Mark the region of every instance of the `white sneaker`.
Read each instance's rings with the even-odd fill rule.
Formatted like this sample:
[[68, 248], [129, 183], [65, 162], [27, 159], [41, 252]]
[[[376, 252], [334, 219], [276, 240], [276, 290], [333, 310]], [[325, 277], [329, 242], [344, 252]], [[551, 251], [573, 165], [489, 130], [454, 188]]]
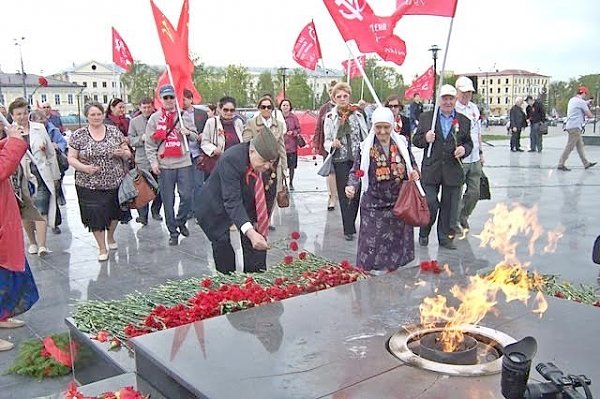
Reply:
[[35, 244], [30, 244], [28, 248], [28, 253], [31, 254], [37, 254], [38, 252], [38, 246]]
[[0, 351], [6, 351], [11, 350], [14, 346], [14, 344], [8, 341], [0, 339]]
[[47, 248], [42, 246], [41, 245], [38, 249], [38, 253], [37, 251], [38, 256], [42, 257], [48, 254], [49, 252]]

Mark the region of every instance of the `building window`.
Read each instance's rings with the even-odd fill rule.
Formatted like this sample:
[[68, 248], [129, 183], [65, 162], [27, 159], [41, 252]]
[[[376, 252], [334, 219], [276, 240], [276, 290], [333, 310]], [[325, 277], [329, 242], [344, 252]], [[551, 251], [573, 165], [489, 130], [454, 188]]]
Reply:
[[501, 80], [500, 77], [497, 81], [498, 84], [501, 84]]
[[507, 97], [505, 97], [505, 104], [509, 104], [509, 98]]
[[5, 104], [5, 99], [4, 94], [0, 94], [0, 103]]
[[41, 99], [42, 103], [44, 103], [48, 101], [47, 99], [47, 95], [45, 94], [41, 94]]
[[28, 95], [28, 101], [29, 105], [33, 105], [33, 97], [30, 95]]
[[87, 103], [90, 101], [90, 97], [88, 95], [84, 95], [84, 102]]
[[506, 84], [509, 84], [509, 80], [508, 77], [506, 80]]
[[489, 99], [489, 103], [492, 104], [493, 99], [490, 97]]
[[116, 82], [113, 81], [112, 84], [112, 88], [116, 88]]
[[68, 94], [67, 97], [67, 102], [69, 105], [73, 105], [74, 103], [74, 98], [73, 94]]
[[105, 81], [102, 82], [102, 87], [105, 88], [107, 88], [107, 82]]
[[84, 87], [87, 87], [87, 82], [84, 81], [83, 84]]
[[92, 86], [93, 88], [97, 88], [97, 82], [93, 81], [95, 82], [92, 82]]
[[497, 99], [497, 103], [500, 104], [501, 104], [501, 100], [499, 96]]
[[490, 94], [493, 93], [493, 89], [491, 88], [489, 88], [489, 92]]
[[96, 101], [98, 101], [98, 95], [96, 94], [93, 95], [93, 100]]
[[108, 104], [108, 95], [103, 95], [103, 102], [104, 104]]
[[505, 89], [505, 93], [508, 93], [509, 92], [509, 88], [507, 86]]
[[55, 94], [54, 99], [55, 106], [56, 105], [60, 105], [61, 103], [60, 94]]
[[499, 86], [497, 89], [497, 93], [500, 94], [501, 93], [501, 89]]
[[75, 85], [77, 85], [77, 82], [75, 81], [71, 82]]
[[485, 79], [482, 79], [482, 85], [485, 85], [485, 81], [486, 83]]

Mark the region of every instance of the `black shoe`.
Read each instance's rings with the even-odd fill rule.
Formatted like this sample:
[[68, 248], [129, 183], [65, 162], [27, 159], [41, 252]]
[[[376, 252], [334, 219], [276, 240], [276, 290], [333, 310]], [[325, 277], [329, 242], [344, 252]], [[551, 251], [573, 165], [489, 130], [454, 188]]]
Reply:
[[159, 214], [161, 213], [153, 213], [152, 215], [152, 219], [159, 221], [162, 221], [163, 219], [161, 215]]
[[61, 234], [62, 231], [61, 231], [60, 227], [56, 226], [57, 227], [52, 228], [52, 232], [55, 234]]
[[334, 211], [335, 209], [335, 207], [333, 206], [328, 206], [327, 209], [329, 211]]
[[345, 234], [344, 236], [347, 241], [353, 241], [354, 239], [354, 234]]
[[588, 169], [598, 164], [596, 163], [598, 162], [593, 162], [589, 163], [586, 167], [585, 165], [585, 169]]
[[136, 222], [142, 224], [144, 226], [146, 226], [148, 224], [148, 220], [147, 219], [140, 216], [135, 219]]
[[275, 226], [269, 225], [268, 228], [269, 231], [274, 231], [276, 230]]
[[446, 241], [444, 242], [440, 242], [439, 245], [441, 247], [443, 247], [450, 250], [455, 250], [456, 248], [456, 247], [453, 241]]
[[293, 185], [291, 183], [289, 186], [289, 190], [291, 191], [295, 191], [295, 189]]
[[185, 224], [183, 224], [178, 227], [179, 231], [184, 237], [188, 237], [190, 234], [189, 230], [188, 229]]
[[427, 237], [423, 237], [419, 236], [419, 245], [423, 247], [424, 247], [428, 246], [429, 240], [429, 238]]
[[528, 150], [528, 152], [535, 152], [537, 151], [533, 149], [529, 149], [531, 150]]
[[571, 171], [571, 169], [570, 169], [565, 166], [558, 166], [557, 169], [563, 171]]
[[518, 149], [515, 151], [520, 152], [524, 152], [524, 150], [520, 148], [516, 148]]
[[178, 240], [178, 236], [173, 236], [169, 238], [168, 244], [171, 246], [177, 246], [179, 244]]

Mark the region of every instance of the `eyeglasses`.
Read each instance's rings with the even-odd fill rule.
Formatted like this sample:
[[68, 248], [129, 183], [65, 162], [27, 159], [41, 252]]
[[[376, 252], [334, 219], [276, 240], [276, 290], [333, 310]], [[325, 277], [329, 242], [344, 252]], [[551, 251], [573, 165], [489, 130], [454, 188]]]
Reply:
[[259, 109], [260, 108], [262, 110], [264, 110], [269, 109], [269, 110], [273, 109], [273, 106], [271, 105], [260, 105]]
[[49, 109], [52, 107], [48, 106], [44, 106], [41, 108], [45, 109]]
[[175, 99], [175, 97], [170, 95], [167, 95], [162, 97], [164, 100], [171, 100]]
[[388, 104], [388, 106], [386, 107], [391, 108], [399, 108], [402, 106], [398, 104]]
[[349, 98], [350, 96], [350, 95], [346, 93], [341, 93], [343, 94], [336, 94], [335, 97], [336, 99], [340, 99]]
[[227, 113], [231, 113], [235, 112], [235, 108], [222, 108], [222, 112]]

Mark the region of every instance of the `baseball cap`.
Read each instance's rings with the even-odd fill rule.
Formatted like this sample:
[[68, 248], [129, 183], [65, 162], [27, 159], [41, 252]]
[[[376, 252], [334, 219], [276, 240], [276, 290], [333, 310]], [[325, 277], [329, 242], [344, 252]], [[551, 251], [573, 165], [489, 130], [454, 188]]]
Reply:
[[444, 84], [440, 89], [440, 97], [447, 96], [451, 96], [456, 97], [457, 92], [454, 86], [448, 84]]
[[460, 76], [456, 81], [456, 89], [464, 93], [469, 92], [475, 92], [474, 86], [473, 83], [471, 79], [465, 76]]
[[527, 95], [527, 97], [525, 99], [526, 102], [530, 100], [533, 100], [533, 97], [531, 95]]
[[589, 92], [588, 88], [584, 86], [580, 86], [578, 89], [577, 93], [580, 94], [587, 94], [585, 95], [589, 94]]
[[163, 98], [168, 95], [175, 96], [175, 91], [173, 86], [169, 84], [168, 84], [160, 87], [159, 91], [159, 95], [162, 99]]

